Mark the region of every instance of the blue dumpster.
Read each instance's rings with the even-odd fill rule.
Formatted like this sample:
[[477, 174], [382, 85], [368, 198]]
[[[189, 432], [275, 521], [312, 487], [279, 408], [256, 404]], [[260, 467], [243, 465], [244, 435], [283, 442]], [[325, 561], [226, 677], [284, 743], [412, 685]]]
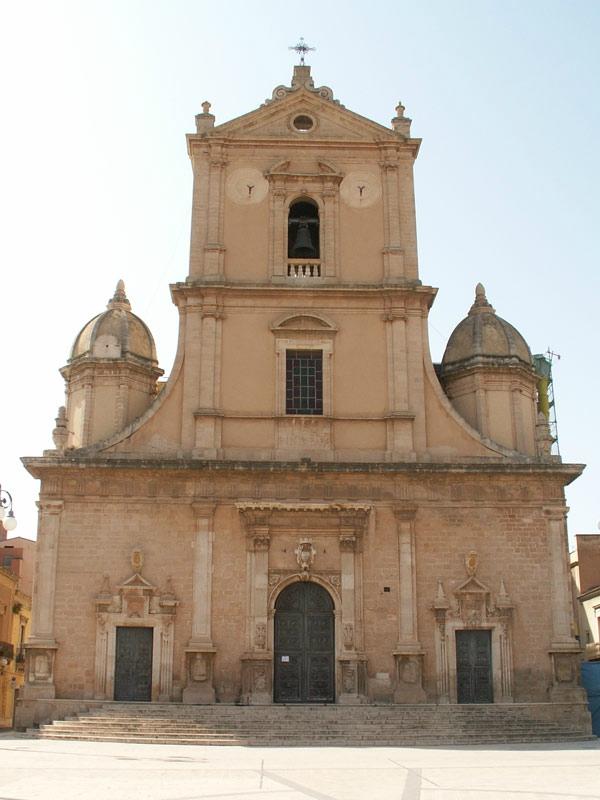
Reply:
[[581, 664], [581, 672], [582, 684], [587, 693], [588, 701], [588, 705], [592, 718], [592, 731], [594, 735], [600, 736], [600, 661], [588, 661]]

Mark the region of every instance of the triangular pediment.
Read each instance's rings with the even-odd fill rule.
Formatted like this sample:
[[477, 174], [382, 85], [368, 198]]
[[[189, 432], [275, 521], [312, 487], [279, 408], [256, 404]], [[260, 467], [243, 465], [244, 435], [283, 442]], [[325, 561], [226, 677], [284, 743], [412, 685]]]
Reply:
[[122, 589], [132, 589], [132, 588], [153, 590], [156, 588], [138, 573], [134, 573], [131, 577], [124, 582], [119, 588]]
[[[397, 137], [394, 131], [349, 110], [304, 88], [300, 88], [280, 99], [274, 101], [242, 116], [214, 127], [214, 135], [225, 134], [229, 137], [255, 139], [288, 139], [298, 141], [332, 140], [359, 141], [382, 141], [388, 139], [397, 142]], [[310, 131], [300, 132], [293, 127], [293, 120], [300, 115], [311, 117], [314, 126]]]
[[461, 594], [489, 594], [490, 592], [489, 588], [474, 576], [471, 576], [457, 587], [454, 592], [456, 595]]

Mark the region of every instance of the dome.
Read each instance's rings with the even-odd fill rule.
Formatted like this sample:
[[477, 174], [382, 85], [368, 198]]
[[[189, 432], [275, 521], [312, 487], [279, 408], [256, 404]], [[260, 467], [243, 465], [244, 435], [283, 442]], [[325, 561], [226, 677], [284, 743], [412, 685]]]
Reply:
[[503, 366], [508, 364], [532, 367], [532, 356], [526, 341], [514, 327], [498, 316], [486, 297], [484, 286], [480, 282], [476, 288], [476, 297], [467, 317], [461, 321], [450, 336], [442, 361], [442, 365], [445, 373], [461, 368], [473, 366]]
[[153, 338], [148, 328], [142, 320], [131, 312], [131, 306], [125, 292], [124, 282], [119, 280], [113, 297], [109, 302], [106, 310], [95, 317], [86, 324], [76, 338], [70, 354], [69, 362], [91, 359], [124, 359], [136, 361], [142, 364], [157, 364], [156, 352]]

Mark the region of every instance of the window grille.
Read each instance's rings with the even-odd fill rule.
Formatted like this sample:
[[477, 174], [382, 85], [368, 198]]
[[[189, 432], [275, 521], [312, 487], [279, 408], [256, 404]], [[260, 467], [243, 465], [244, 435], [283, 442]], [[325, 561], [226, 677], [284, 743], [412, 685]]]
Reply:
[[323, 358], [321, 350], [286, 350], [286, 414], [313, 415], [323, 415]]

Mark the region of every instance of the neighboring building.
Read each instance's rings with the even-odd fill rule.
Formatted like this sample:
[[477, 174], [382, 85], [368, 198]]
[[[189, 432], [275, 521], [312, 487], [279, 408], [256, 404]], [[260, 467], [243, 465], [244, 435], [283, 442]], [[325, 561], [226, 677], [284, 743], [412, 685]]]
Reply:
[[584, 651], [584, 657], [588, 660], [600, 660], [600, 534], [577, 534], [576, 539], [576, 548], [571, 554], [571, 566], [580, 641]]
[[15, 691], [24, 685], [25, 641], [28, 636], [31, 613], [31, 577], [33, 573], [35, 557], [35, 542], [21, 537], [6, 539], [6, 533], [0, 522], [0, 727], [12, 727]]
[[158, 365], [152, 335], [132, 310], [121, 281], [107, 309], [82, 328], [63, 371], [68, 399], [54, 430], [55, 450], [23, 460], [30, 473], [42, 481], [33, 628], [29, 644], [23, 720], [50, 713], [53, 698], [263, 703], [282, 702], [502, 703], [554, 701], [581, 705], [566, 539], [564, 489], [584, 468], [552, 456], [547, 421], [536, 409], [536, 377], [528, 344], [513, 326], [496, 315], [480, 284], [468, 314], [451, 335], [442, 363], [434, 368], [429, 355], [427, 317], [437, 291], [419, 280], [412, 167], [420, 146], [400, 105], [389, 129], [344, 108], [327, 87], [314, 87], [309, 66], [297, 66], [290, 87], [279, 86], [261, 108], [218, 126], [206, 102], [187, 143], [194, 175], [189, 276], [170, 288], [181, 319], [178, 351], [170, 378], [157, 396]]
[[19, 536], [16, 536], [0, 541], [0, 557], [2, 566], [12, 572], [18, 577], [19, 591], [31, 597], [33, 593], [33, 579], [35, 564], [36, 541]]

